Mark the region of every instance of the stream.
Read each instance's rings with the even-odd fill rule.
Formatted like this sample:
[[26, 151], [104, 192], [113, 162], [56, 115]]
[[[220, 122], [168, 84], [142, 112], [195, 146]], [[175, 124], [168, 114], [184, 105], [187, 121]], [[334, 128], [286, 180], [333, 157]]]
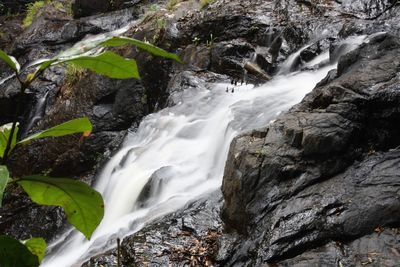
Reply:
[[[121, 148], [104, 167], [97, 179], [95, 187], [103, 196], [105, 203], [105, 215], [103, 221], [94, 233], [91, 240], [87, 241], [82, 234], [72, 229], [68, 230], [49, 246], [49, 252], [41, 266], [46, 267], [80, 266], [84, 261], [94, 255], [116, 246], [116, 240], [139, 230], [148, 223], [166, 214], [176, 211], [204, 195], [214, 191], [221, 186], [225, 163], [231, 141], [239, 133], [264, 126], [272, 121], [281, 113], [300, 101], [336, 64], [332, 64], [318, 69], [277, 75], [272, 80], [261, 86], [245, 85], [234, 86], [228, 83], [205, 84], [198, 81], [197, 89], [184, 90], [177, 105], [146, 116], [136, 131], [127, 135]], [[315, 65], [327, 60], [330, 55], [326, 52], [316, 59]], [[290, 56], [283, 66], [289, 66], [296, 59]], [[144, 198], [141, 192], [145, 187], [148, 193]], [[357, 39], [357, 45], [363, 39]]]

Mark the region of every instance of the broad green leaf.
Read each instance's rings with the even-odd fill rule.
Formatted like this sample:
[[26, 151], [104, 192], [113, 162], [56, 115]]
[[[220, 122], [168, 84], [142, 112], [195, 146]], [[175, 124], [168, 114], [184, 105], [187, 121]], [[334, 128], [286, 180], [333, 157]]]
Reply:
[[0, 165], [0, 207], [2, 206], [2, 202], [5, 189], [9, 180], [9, 172], [6, 166], [2, 165]]
[[84, 183], [70, 179], [60, 178], [53, 178], [42, 176], [28, 176], [20, 179], [18, 183], [28, 194], [33, 201], [41, 205], [58, 206], [63, 207], [67, 217], [68, 222], [73, 225], [89, 239], [96, 228], [102, 220], [104, 213], [104, 205], [102, 197], [99, 193]]
[[99, 74], [107, 76], [111, 78], [123, 79], [132, 78], [140, 79], [140, 77], [137, 66], [136, 61], [132, 59], [127, 59], [120, 56], [110, 51], [107, 51], [100, 54], [91, 56], [78, 56], [73, 58], [60, 61], [55, 64], [66, 63], [73, 64], [79, 67], [85, 68], [93, 71]]
[[32, 254], [27, 247], [17, 240], [3, 234], [0, 238], [0, 267], [39, 267], [39, 261], [37, 256]]
[[[8, 140], [9, 140], [11, 134], [12, 124], [11, 122], [0, 127], [0, 158], [2, 158], [6, 155], [4, 155]], [[8, 154], [10, 154], [15, 146], [17, 142], [17, 136], [19, 129], [18, 124], [17, 124], [12, 138], [11, 143], [10, 149]]]
[[20, 66], [18, 62], [14, 57], [7, 55], [4, 51], [0, 49], [0, 59], [7, 63], [9, 67], [13, 69], [14, 71], [19, 72], [20, 70]]
[[41, 63], [39, 66], [38, 70], [37, 69], [37, 73], [39, 71], [42, 71], [49, 67], [49, 66], [57, 61], [57, 59], [50, 59], [46, 60], [42, 62]]
[[176, 54], [170, 53], [158, 47], [146, 42], [140, 41], [136, 39], [125, 37], [113, 37], [101, 43], [100, 44], [100, 45], [110, 47], [116, 47], [124, 45], [133, 45], [151, 54], [165, 58], [174, 60], [178, 62], [182, 62], [181, 60]]
[[32, 238], [28, 240], [25, 240], [23, 243], [29, 250], [32, 254], [37, 256], [40, 263], [45, 255], [47, 245], [46, 244], [45, 240], [42, 238]]
[[18, 144], [24, 144], [32, 140], [39, 139], [47, 137], [56, 137], [74, 134], [77, 133], [83, 133], [86, 135], [92, 131], [92, 125], [88, 118], [84, 117], [82, 118], [74, 119], [61, 124], [43, 131], [32, 135], [18, 142]]

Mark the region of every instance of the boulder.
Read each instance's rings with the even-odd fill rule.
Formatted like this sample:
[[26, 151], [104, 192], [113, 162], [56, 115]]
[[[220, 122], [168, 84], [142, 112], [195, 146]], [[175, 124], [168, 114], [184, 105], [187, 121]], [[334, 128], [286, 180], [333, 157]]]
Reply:
[[[222, 214], [228, 230], [239, 232], [243, 236], [225, 263], [229, 265], [259, 266], [263, 263], [276, 263], [333, 241], [346, 242], [371, 234], [378, 227], [396, 226], [400, 221], [400, 202], [396, 193], [399, 188], [397, 184], [400, 152], [397, 148], [400, 144], [398, 140], [400, 116], [398, 107], [400, 103], [400, 88], [397, 80], [400, 61], [395, 55], [400, 52], [400, 38], [388, 35], [381, 38], [372, 38], [358, 49], [347, 54], [340, 59], [336, 76], [321, 83], [300, 103], [269, 126], [238, 137], [233, 141], [227, 162], [222, 189], [225, 199]], [[244, 255], [258, 255], [246, 261]], [[385, 266], [392, 266], [389, 262]]]
[[77, 18], [89, 16], [101, 13], [105, 13], [116, 10], [120, 9], [124, 3], [124, 1], [122, 0], [98, 0], [94, 1], [88, 0], [75, 0], [75, 1], [72, 5], [72, 9], [74, 17]]

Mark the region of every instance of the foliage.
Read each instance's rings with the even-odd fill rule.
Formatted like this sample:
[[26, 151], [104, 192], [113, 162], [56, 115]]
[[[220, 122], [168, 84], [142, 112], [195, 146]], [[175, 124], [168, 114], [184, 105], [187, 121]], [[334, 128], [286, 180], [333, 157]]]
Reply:
[[66, 83], [70, 84], [74, 84], [75, 82], [81, 78], [84, 73], [84, 68], [78, 67], [77, 66], [72, 64], [68, 64], [66, 68], [65, 77], [65, 79]]
[[20, 71], [20, 66], [19, 64], [14, 57], [7, 55], [4, 51], [0, 50], [0, 59], [7, 63], [10, 68], [15, 71], [18, 72]]
[[172, 11], [175, 7], [178, 4], [185, 1], [186, 0], [169, 0], [169, 1], [166, 6], [167, 10]]
[[23, 241], [22, 243], [27, 247], [32, 254], [37, 256], [40, 263], [44, 257], [47, 245], [46, 244], [45, 240], [41, 238], [31, 238], [31, 239]]
[[84, 133], [85, 136], [89, 136], [91, 132], [93, 127], [88, 118], [84, 117], [82, 118], [74, 119], [64, 123], [48, 129], [37, 133], [30, 136], [18, 142], [18, 144], [24, 144], [33, 140], [48, 137], [59, 137], [72, 134], [79, 133]]
[[151, 6], [150, 4], [149, 11], [154, 12], [158, 11], [160, 8], [160, 6], [156, 4], [152, 4]]
[[200, 3], [200, 9], [202, 9], [206, 7], [210, 4], [214, 2], [216, 0], [200, 0], [199, 5]]
[[140, 78], [136, 62], [135, 60], [129, 59], [124, 58], [110, 51], [105, 52], [97, 55], [89, 56], [82, 56], [65, 60], [61, 63], [69, 63], [81, 68], [85, 68], [94, 71], [99, 74], [105, 75], [111, 78], [124, 79], [130, 78], [134, 78], [138, 79]]
[[214, 37], [212, 33], [211, 33], [208, 40], [206, 40], [206, 46], [208, 47], [212, 47], [214, 44], [216, 38]]
[[18, 179], [17, 183], [25, 190], [33, 201], [41, 205], [60, 206], [64, 208], [69, 223], [73, 225], [89, 239], [96, 228], [101, 221], [104, 213], [104, 205], [102, 197], [99, 193], [82, 182], [63, 178], [53, 178], [42, 176], [29, 176]]
[[21, 242], [8, 236], [2, 235], [0, 237], [0, 266], [5, 267], [14, 267], [18, 266], [25, 267], [37, 267], [39, 264], [39, 257], [31, 252], [28, 247], [21, 243]]
[[2, 201], [4, 192], [7, 184], [8, 184], [9, 180], [9, 173], [8, 169], [4, 166], [0, 165], [0, 208], [2, 205]]
[[[17, 120], [0, 127], [0, 158], [1, 162], [0, 169], [0, 207], [7, 184], [13, 183], [22, 187], [33, 201], [42, 205], [59, 206], [63, 208], [69, 222], [89, 239], [96, 228], [100, 223], [104, 214], [104, 204], [101, 195], [85, 183], [65, 178], [54, 178], [38, 175], [22, 177], [12, 179], [6, 165], [15, 147], [28, 144], [33, 140], [50, 137], [56, 137], [79, 133], [88, 136], [92, 130], [92, 125], [87, 118], [78, 118], [37, 133], [20, 140], [18, 135], [19, 127]], [[132, 45], [153, 55], [175, 60], [180, 62], [180, 58], [174, 54], [168, 52], [151, 44], [130, 38], [103, 35], [103, 37], [92, 40], [80, 42], [71, 48], [50, 59], [39, 60], [22, 69], [16, 59], [0, 49], [0, 60], [4, 61], [15, 73], [20, 84], [20, 93], [23, 94], [28, 87], [49, 67], [60, 64], [67, 64], [79, 69], [84, 68], [109, 77], [122, 79], [133, 78], [139, 79], [140, 75], [135, 60], [124, 58], [110, 51], [100, 52], [102, 47], [116, 47], [126, 45]], [[35, 238], [22, 243], [8, 236], [0, 236], [0, 267], [19, 266], [38, 266], [44, 255], [46, 245], [43, 239]], [[16, 111], [20, 110], [22, 103], [18, 101]], [[32, 6], [32, 10], [40, 5], [35, 2]], [[30, 68], [36, 68], [33, 72], [27, 73]], [[26, 77], [24, 81], [22, 77]]]
[[31, 3], [27, 4], [27, 12], [22, 24], [25, 28], [29, 27], [32, 23], [34, 19], [40, 10], [41, 9], [49, 2], [47, 1], [38, 1]]

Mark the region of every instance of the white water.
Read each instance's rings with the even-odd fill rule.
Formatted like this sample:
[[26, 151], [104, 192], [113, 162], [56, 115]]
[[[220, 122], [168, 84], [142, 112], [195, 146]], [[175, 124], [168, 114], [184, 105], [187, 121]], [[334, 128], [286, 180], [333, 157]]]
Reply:
[[28, 133], [35, 124], [42, 118], [45, 111], [45, 106], [48, 94], [49, 94], [49, 91], [47, 91], [43, 96], [38, 99], [28, 119], [28, 122], [26, 127], [24, 131], [24, 134]]
[[[148, 222], [167, 213], [175, 211], [204, 194], [211, 192], [220, 187], [229, 147], [232, 139], [240, 132], [264, 126], [274, 119], [277, 115], [300, 101], [327, 73], [332, 66], [312, 72], [302, 72], [276, 77], [265, 85], [255, 88], [251, 85], [235, 86], [235, 93], [226, 92], [227, 87], [232, 88], [228, 83], [214, 84], [210, 90], [200, 84], [198, 88], [185, 91], [179, 104], [148, 116], [142, 121], [137, 132], [130, 134], [125, 140], [122, 148], [107, 164], [98, 178], [96, 189], [102, 193], [106, 203], [105, 218], [92, 237], [91, 241], [85, 241], [83, 235], [75, 231], [69, 231], [51, 245], [49, 254], [42, 265], [48, 267], [79, 266], [79, 263], [111, 246], [115, 246], [117, 237], [121, 237], [138, 230]], [[150, 204], [139, 209], [136, 202], [144, 186], [155, 172], [162, 180], [159, 192], [151, 198]]]

